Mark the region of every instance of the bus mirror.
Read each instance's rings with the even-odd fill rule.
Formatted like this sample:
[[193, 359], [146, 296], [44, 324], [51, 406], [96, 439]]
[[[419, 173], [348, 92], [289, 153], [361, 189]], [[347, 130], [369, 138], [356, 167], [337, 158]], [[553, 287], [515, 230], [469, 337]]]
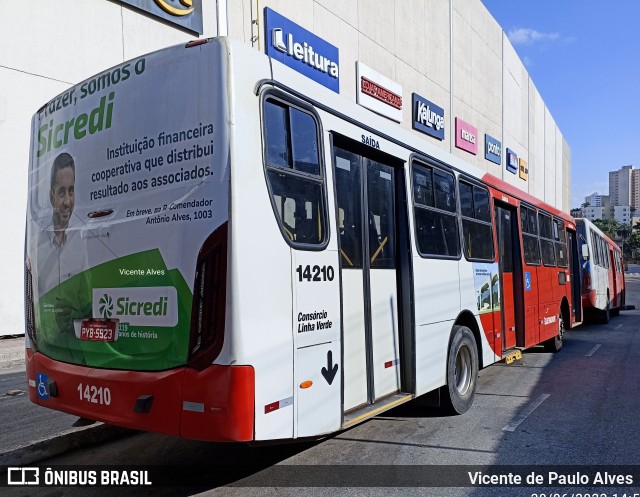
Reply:
[[582, 257], [585, 261], [589, 259], [589, 249], [587, 244], [583, 244], [582, 247]]

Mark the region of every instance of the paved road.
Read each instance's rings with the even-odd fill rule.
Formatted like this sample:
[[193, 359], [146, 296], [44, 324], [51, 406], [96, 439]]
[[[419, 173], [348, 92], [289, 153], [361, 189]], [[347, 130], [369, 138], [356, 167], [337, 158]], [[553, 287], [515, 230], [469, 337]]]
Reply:
[[[477, 398], [472, 409], [463, 416], [443, 416], [436, 410], [409, 404], [320, 442], [264, 447], [196, 442], [154, 434], [144, 433], [77, 451], [43, 461], [38, 465], [69, 465], [76, 468], [89, 463], [101, 465], [120, 464], [130, 467], [142, 464], [162, 466], [164, 473], [179, 482], [184, 481], [191, 470], [216, 472], [228, 486], [209, 484], [199, 488], [168, 488], [118, 489], [113, 495], [189, 495], [202, 491], [207, 495], [232, 495], [236, 496], [279, 495], [405, 495], [466, 496], [525, 495], [554, 489], [530, 488], [404, 488], [398, 472], [414, 465], [424, 465], [424, 471], [432, 471], [434, 465], [523, 465], [534, 471], [544, 465], [635, 465], [640, 468], [640, 395], [640, 335], [637, 322], [640, 317], [640, 275], [628, 278], [629, 300], [638, 310], [624, 311], [607, 325], [585, 325], [571, 331], [561, 352], [555, 355], [536, 349], [526, 352], [518, 365], [497, 364], [481, 371]], [[584, 486], [564, 486], [557, 489], [564, 493], [597, 491], [612, 497], [614, 491], [640, 492], [640, 480], [635, 488], [590, 489]], [[391, 488], [360, 488], [380, 476], [384, 475]], [[54, 495], [86, 495], [86, 489], [57, 489]], [[325, 488], [340, 478], [346, 478], [354, 488]], [[203, 465], [232, 464], [224, 470]], [[14, 489], [10, 495], [27, 495]], [[294, 485], [310, 487], [302, 490]]]

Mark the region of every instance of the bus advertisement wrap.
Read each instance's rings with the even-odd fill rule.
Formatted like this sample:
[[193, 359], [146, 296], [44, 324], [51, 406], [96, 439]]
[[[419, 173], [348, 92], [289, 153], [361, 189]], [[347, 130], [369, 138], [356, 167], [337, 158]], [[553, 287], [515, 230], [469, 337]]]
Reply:
[[[35, 342], [39, 351], [54, 359], [77, 364], [118, 369], [162, 370], [186, 363], [188, 351], [193, 287], [198, 253], [209, 235], [228, 220], [229, 189], [228, 136], [223, 77], [215, 69], [219, 55], [214, 45], [189, 49], [182, 47], [151, 54], [113, 68], [74, 87], [47, 103], [33, 118], [26, 256], [33, 289]], [[113, 321], [116, 331], [108, 340], [87, 338], [81, 323], [93, 320]], [[202, 58], [201, 50], [217, 52]]]

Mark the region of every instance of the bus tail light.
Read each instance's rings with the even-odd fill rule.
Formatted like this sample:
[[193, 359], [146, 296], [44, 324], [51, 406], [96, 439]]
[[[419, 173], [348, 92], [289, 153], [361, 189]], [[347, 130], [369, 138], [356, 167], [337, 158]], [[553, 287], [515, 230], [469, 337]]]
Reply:
[[31, 344], [31, 348], [35, 351], [37, 350], [34, 307], [33, 290], [33, 281], [30, 264], [28, 258], [25, 263], [25, 280], [24, 284], [25, 304], [25, 330]]
[[221, 350], [224, 335], [227, 277], [227, 238], [228, 223], [224, 223], [211, 234], [202, 246], [197, 260], [192, 309], [188, 365], [196, 369], [201, 370], [209, 366]]
[[188, 42], [185, 46], [185, 48], [190, 48], [204, 44], [208, 43], [208, 42], [212, 41], [212, 38], [203, 38], [201, 39], [193, 40]]

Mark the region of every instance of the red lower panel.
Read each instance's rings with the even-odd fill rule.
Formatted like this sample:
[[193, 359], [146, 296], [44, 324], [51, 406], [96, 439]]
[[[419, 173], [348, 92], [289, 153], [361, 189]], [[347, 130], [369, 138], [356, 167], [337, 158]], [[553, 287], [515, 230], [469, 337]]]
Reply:
[[495, 322], [500, 319], [500, 314], [497, 312], [493, 312], [489, 313], [484, 313], [479, 315], [480, 320], [484, 331], [485, 336], [491, 348], [495, 355], [501, 356], [502, 352], [502, 340], [500, 336], [496, 337], [496, 327]]
[[[254, 377], [253, 368], [248, 366], [212, 366], [200, 372], [187, 368], [180, 368], [158, 372], [140, 372], [100, 369], [57, 362], [39, 353], [34, 354], [27, 349], [27, 374], [30, 381], [29, 396], [32, 401], [42, 406], [79, 416], [129, 428], [205, 440], [249, 440], [253, 439], [254, 403]], [[45, 399], [38, 395], [37, 374], [43, 374], [56, 383], [58, 395]], [[143, 396], [153, 396], [148, 412], [135, 412], [136, 401]]]
[[184, 383], [184, 400], [191, 410], [183, 409], [180, 435], [186, 438], [205, 440], [228, 441], [248, 441], [254, 439], [254, 398], [255, 374], [252, 366], [212, 366], [201, 372], [191, 369], [185, 370]]
[[596, 300], [596, 291], [594, 290], [590, 290], [588, 291], [583, 291], [582, 294], [582, 304], [584, 309], [595, 308]]

